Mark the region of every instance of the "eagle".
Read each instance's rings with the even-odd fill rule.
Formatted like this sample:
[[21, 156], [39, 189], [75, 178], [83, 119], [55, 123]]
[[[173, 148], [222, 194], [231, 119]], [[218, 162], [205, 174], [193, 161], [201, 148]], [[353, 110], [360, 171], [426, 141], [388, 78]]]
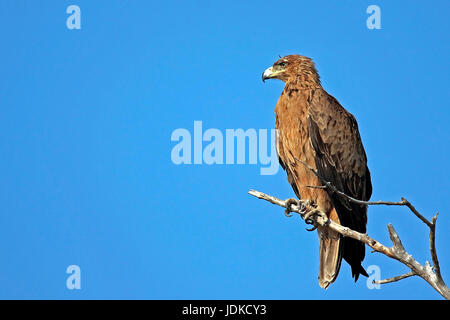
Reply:
[[[366, 233], [367, 217], [367, 205], [358, 204], [334, 191], [337, 190], [356, 199], [366, 201], [370, 199], [372, 191], [371, 177], [367, 164], [367, 159], [355, 117], [349, 112], [332, 96], [325, 91], [321, 84], [320, 78], [312, 59], [301, 55], [289, 55], [279, 59], [270, 67], [263, 72], [262, 77], [263, 82], [268, 79], [278, 79], [284, 82], [285, 86], [275, 107], [276, 119], [276, 147], [280, 164], [286, 172], [288, 180], [298, 198], [311, 201], [315, 206], [327, 215], [328, 219], [361, 233]], [[320, 244], [318, 281], [320, 286], [325, 289], [336, 280], [340, 269], [342, 258], [350, 265], [352, 276], [356, 282], [361, 274], [367, 278], [368, 274], [361, 265], [365, 255], [365, 247], [363, 243], [353, 239], [344, 237], [327, 227], [318, 226], [317, 230]], [[336, 188], [323, 188], [325, 180]]]

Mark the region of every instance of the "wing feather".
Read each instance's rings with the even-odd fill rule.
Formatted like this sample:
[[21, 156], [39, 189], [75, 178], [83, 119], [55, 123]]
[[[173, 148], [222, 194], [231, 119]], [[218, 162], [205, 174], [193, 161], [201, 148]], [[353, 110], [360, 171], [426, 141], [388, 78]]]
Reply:
[[[312, 104], [308, 116], [308, 127], [311, 145], [316, 153], [315, 161], [318, 172], [324, 179], [334, 185], [337, 189], [354, 198], [366, 201], [370, 199], [372, 191], [371, 181], [365, 153], [355, 118], [339, 104], [335, 98], [325, 93], [319, 100]], [[365, 233], [367, 221], [367, 206], [356, 204], [330, 190], [326, 190], [338, 214], [341, 224], [359, 232]], [[365, 253], [365, 245], [353, 239], [345, 238], [343, 258], [352, 266], [352, 273], [356, 280], [360, 274], [368, 275], [361, 266]]]

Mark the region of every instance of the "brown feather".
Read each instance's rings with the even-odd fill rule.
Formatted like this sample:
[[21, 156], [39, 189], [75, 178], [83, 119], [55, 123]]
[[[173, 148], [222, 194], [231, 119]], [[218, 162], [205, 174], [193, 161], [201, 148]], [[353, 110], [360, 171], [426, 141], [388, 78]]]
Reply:
[[[318, 232], [320, 245], [319, 256], [319, 274], [318, 278], [319, 284], [322, 288], [327, 289], [331, 283], [335, 281], [339, 273], [343, 252], [342, 247], [343, 243], [340, 234], [328, 228], [319, 227]], [[339, 218], [335, 210], [333, 209], [330, 214], [329, 218], [335, 222], [340, 223]]]

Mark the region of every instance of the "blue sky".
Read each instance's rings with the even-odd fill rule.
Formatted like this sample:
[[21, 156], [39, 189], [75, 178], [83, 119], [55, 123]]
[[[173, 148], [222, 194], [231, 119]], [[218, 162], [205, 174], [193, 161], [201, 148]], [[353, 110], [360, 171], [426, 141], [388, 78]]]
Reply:
[[[305, 224], [298, 218], [285, 219], [282, 209], [247, 195], [250, 187], [283, 198], [294, 196], [282, 169], [275, 175], [259, 175], [261, 165], [175, 165], [171, 160], [171, 133], [178, 128], [193, 130], [194, 120], [201, 120], [205, 129], [270, 129], [274, 127], [274, 107], [284, 85], [277, 81], [261, 82], [261, 73], [281, 55], [297, 53], [314, 58], [325, 89], [357, 117], [372, 174], [373, 200], [398, 200], [403, 195], [429, 218], [438, 211], [437, 246], [444, 278], [450, 283], [450, 200], [448, 196], [450, 147], [448, 75], [450, 71], [448, 1], [286, 1], [282, 2], [178, 1], [40, 1], [6, 0], [0, 2], [1, 66], [0, 89], [0, 204], [0, 298], [31, 299], [441, 299], [421, 278], [411, 278], [370, 291], [363, 277], [354, 285], [348, 265], [343, 263], [338, 280], [326, 291], [317, 286], [318, 242], [316, 233], [305, 232]], [[368, 234], [390, 246], [386, 225], [393, 222], [406, 248], [421, 264], [430, 259], [427, 227], [404, 208], [371, 207], [368, 214]], [[408, 272], [407, 267], [368, 250], [363, 266], [378, 265], [383, 279]], [[81, 290], [66, 289], [66, 267], [77, 264], [81, 269]], [[68, 30], [66, 8], [74, 3], [81, 8], [81, 30]], [[368, 30], [366, 8], [373, 3], [381, 8], [381, 30]]]

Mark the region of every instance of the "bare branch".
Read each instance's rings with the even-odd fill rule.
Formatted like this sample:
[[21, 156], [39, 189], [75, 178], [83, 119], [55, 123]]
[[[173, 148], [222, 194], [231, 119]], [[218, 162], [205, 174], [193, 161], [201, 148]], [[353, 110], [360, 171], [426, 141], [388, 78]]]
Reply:
[[383, 280], [374, 280], [373, 283], [378, 284], [385, 284], [394, 282], [411, 277], [416, 275], [415, 273], [411, 271], [411, 272], [398, 276]]
[[[303, 218], [307, 215], [306, 223], [327, 227], [339, 233], [345, 237], [349, 237], [365, 243], [375, 251], [383, 254], [402, 263], [412, 270], [410, 273], [390, 279], [384, 280], [385, 283], [397, 281], [411, 276], [416, 275], [422, 278], [426, 281], [438, 292], [446, 299], [450, 299], [450, 290], [445, 284], [441, 275], [435, 247], [435, 228], [437, 216], [433, 217], [432, 223], [423, 218], [422, 220], [430, 227], [430, 248], [434, 266], [434, 271], [428, 262], [423, 266], [407, 253], [401, 241], [399, 236], [391, 224], [388, 225], [388, 230], [393, 246], [388, 247], [365, 234], [352, 230], [337, 223], [331, 220], [327, 219], [326, 214], [314, 206], [312, 206], [310, 201], [306, 200], [299, 200], [297, 205], [290, 205], [289, 211], [298, 213]], [[287, 206], [286, 202], [275, 197], [250, 189], [249, 194], [285, 208]], [[406, 199], [402, 199], [405, 203], [400, 205], [407, 206], [418, 218], [423, 217]], [[383, 204], [390, 205], [391, 202], [382, 202]], [[371, 205], [368, 201], [367, 205]], [[381, 202], [376, 203], [381, 205]], [[429, 222], [428, 225], [425, 221]]]
[[401, 198], [402, 202], [404, 202], [404, 205], [408, 207], [417, 217], [429, 227], [431, 228], [432, 226], [431, 222], [421, 215], [416, 209], [407, 199], [403, 198]]
[[387, 225], [390, 238], [393, 244], [393, 245], [392, 249], [395, 250], [395, 251], [397, 255], [404, 254], [406, 253], [406, 251], [397, 233], [391, 223]]
[[430, 228], [430, 250], [434, 268], [434, 271], [439, 279], [442, 279], [439, 262], [438, 260], [435, 242], [436, 224], [438, 213], [436, 213], [436, 214], [432, 219], [431, 225]]
[[325, 189], [328, 187], [324, 186], [318, 186], [310, 185], [306, 185], [307, 188], [318, 189]]

